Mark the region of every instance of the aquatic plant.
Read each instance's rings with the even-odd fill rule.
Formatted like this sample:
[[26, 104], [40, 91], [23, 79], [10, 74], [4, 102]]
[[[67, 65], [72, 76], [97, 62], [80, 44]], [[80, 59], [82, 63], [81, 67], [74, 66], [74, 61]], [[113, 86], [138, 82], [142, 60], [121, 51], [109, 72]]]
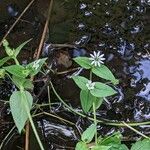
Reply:
[[[42, 150], [44, 150], [44, 148], [37, 132], [31, 116], [30, 111], [32, 108], [33, 102], [33, 98], [29, 91], [27, 90], [32, 90], [34, 86], [32, 83], [31, 78], [37, 74], [41, 69], [42, 66], [45, 62], [47, 58], [39, 59], [32, 62], [26, 65], [21, 65], [18, 60], [17, 57], [21, 50], [30, 40], [27, 41], [23, 43], [15, 49], [14, 48], [10, 48], [9, 44], [7, 40], [4, 40], [3, 43], [4, 48], [6, 53], [8, 56], [1, 59], [0, 62], [0, 78], [4, 78], [6, 76], [10, 78], [14, 85], [15, 84], [17, 88], [16, 92], [15, 90], [10, 97], [10, 98], [9, 102], [11, 111], [15, 124], [18, 129], [19, 133], [21, 133], [24, 128], [25, 125], [27, 120], [29, 119], [30, 122], [38, 142], [41, 149]], [[6, 66], [4, 66], [5, 63], [9, 61], [10, 60], [14, 60], [15, 64]]]

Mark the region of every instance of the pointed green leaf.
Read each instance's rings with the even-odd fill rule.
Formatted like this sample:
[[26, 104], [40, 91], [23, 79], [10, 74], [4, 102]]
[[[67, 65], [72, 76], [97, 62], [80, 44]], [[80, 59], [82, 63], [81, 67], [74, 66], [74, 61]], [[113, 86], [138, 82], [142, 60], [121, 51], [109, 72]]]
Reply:
[[141, 141], [138, 141], [134, 144], [132, 145], [131, 150], [150, 150], [150, 140], [146, 139], [145, 139]]
[[110, 150], [111, 146], [108, 146], [98, 145], [93, 148], [90, 150]]
[[91, 142], [96, 132], [96, 128], [95, 124], [91, 124], [83, 133], [81, 137], [82, 141], [85, 141], [83, 142], [87, 143]]
[[79, 141], [81, 142], [78, 142], [75, 148], [75, 150], [89, 150], [89, 149], [85, 142]]
[[90, 69], [91, 67], [91, 62], [88, 57], [78, 57], [74, 58], [74, 61], [80, 65], [82, 67], [86, 69]]
[[94, 67], [92, 68], [92, 72], [96, 75], [104, 79], [112, 81], [113, 83], [117, 83], [118, 80], [117, 80], [109, 69], [109, 68], [104, 65], [99, 66], [101, 67]]
[[23, 66], [19, 65], [10, 65], [12, 66], [4, 67], [3, 67], [6, 71], [13, 75], [14, 75], [18, 77], [24, 78], [28, 76], [28, 72]]
[[17, 56], [20, 52], [23, 47], [30, 41], [32, 40], [30, 39], [26, 41], [20, 45], [15, 49], [14, 56], [17, 57]]
[[10, 98], [10, 107], [13, 118], [16, 125], [19, 131], [20, 134], [22, 130], [23, 129], [28, 118], [28, 117], [25, 107], [29, 107], [28, 108], [29, 111], [32, 107], [33, 99], [30, 93], [26, 91], [24, 92], [25, 96], [25, 98], [23, 97], [21, 92], [19, 91], [17, 91], [13, 92], [13, 93]]
[[4, 78], [5, 76], [5, 70], [4, 69], [0, 69], [0, 78]]
[[127, 146], [124, 144], [112, 144], [114, 143], [110, 144], [112, 143], [108, 144], [112, 147], [108, 150], [129, 150]]
[[103, 98], [99, 97], [94, 100], [94, 102], [97, 110], [99, 107], [100, 107], [103, 102]]
[[96, 97], [105, 97], [110, 96], [116, 94], [116, 91], [114, 89], [107, 85], [100, 82], [95, 82], [95, 86], [94, 89], [90, 90], [91, 94]]
[[89, 90], [81, 90], [80, 95], [81, 105], [84, 112], [87, 113], [90, 109], [92, 107], [93, 101], [95, 98], [93, 95], [92, 96]]
[[88, 79], [84, 77], [80, 76], [75, 76], [71, 78], [74, 80], [74, 81], [78, 86], [80, 88], [83, 90], [87, 90], [87, 88], [86, 84], [88, 83]]
[[114, 132], [116, 133], [111, 134], [113, 135], [107, 136], [105, 138], [104, 137], [100, 143], [102, 145], [107, 145], [111, 143], [116, 144], [121, 144], [121, 140], [122, 136], [120, 132]]
[[20, 89], [20, 87], [24, 87], [24, 89], [31, 89], [32, 90], [34, 86], [31, 81], [31, 80], [23, 78], [18, 77], [13, 75], [12, 78], [13, 81], [16, 86]]
[[11, 57], [7, 56], [9, 57], [2, 58], [0, 61], [0, 67], [4, 65], [7, 61], [11, 59]]
[[33, 76], [37, 74], [41, 69], [42, 65], [44, 64], [47, 59], [48, 58], [43, 58], [41, 59], [35, 60], [35, 61], [31, 63], [26, 66], [27, 69], [30, 70], [30, 76]]

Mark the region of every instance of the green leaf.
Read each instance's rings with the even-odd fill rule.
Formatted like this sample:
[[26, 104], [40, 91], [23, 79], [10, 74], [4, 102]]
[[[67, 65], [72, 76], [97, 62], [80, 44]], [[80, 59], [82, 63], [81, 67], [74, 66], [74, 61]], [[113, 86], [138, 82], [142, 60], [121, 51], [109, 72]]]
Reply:
[[14, 75], [18, 77], [24, 78], [28, 76], [29, 74], [28, 70], [26, 70], [23, 66], [19, 65], [10, 65], [12, 66], [4, 67], [3, 67], [6, 71], [13, 75]]
[[40, 71], [42, 66], [45, 62], [47, 59], [48, 58], [44, 58], [36, 60], [35, 61], [31, 63], [26, 66], [26, 69], [30, 70], [30, 76], [34, 76]]
[[83, 90], [87, 90], [87, 88], [86, 84], [88, 83], [88, 79], [84, 77], [80, 76], [75, 76], [71, 78], [74, 80], [74, 81], [78, 86], [80, 88]]
[[127, 146], [124, 144], [108, 144], [111, 146], [110, 150], [129, 150]]
[[108, 146], [98, 145], [93, 148], [90, 150], [110, 150], [111, 146]]
[[91, 67], [91, 63], [88, 57], [76, 57], [75, 59], [74, 57], [74, 61], [82, 67], [86, 69], [90, 69]]
[[7, 61], [11, 59], [11, 57], [7, 56], [9, 57], [2, 58], [0, 61], [0, 67], [4, 65]]
[[31, 90], [35, 87], [34, 86], [31, 80], [28, 79], [27, 78], [23, 84], [23, 86], [25, 89], [29, 89]]
[[5, 53], [6, 52], [8, 56], [12, 57], [14, 53], [14, 49], [13, 51], [9, 46], [9, 44], [7, 40], [5, 39], [4, 38], [3, 42], [2, 42], [5, 49]]
[[20, 45], [15, 49], [14, 56], [17, 57], [17, 56], [20, 52], [23, 47], [30, 41], [32, 40], [30, 39], [26, 41]]
[[150, 150], [150, 140], [146, 139], [145, 139], [141, 141], [138, 141], [134, 144], [132, 145], [131, 150]]
[[12, 78], [13, 81], [16, 86], [20, 89], [22, 87], [24, 87], [24, 89], [31, 89], [32, 90], [34, 86], [33, 85], [31, 80], [23, 78], [18, 77], [13, 75]]
[[5, 70], [4, 69], [0, 69], [0, 78], [4, 78], [5, 76]]
[[97, 109], [100, 107], [103, 102], [103, 98], [99, 97], [101, 98], [96, 98], [94, 101], [96, 108]]
[[104, 65], [99, 66], [101, 67], [94, 67], [92, 68], [92, 72], [96, 75], [104, 79], [112, 81], [113, 83], [117, 83], [117, 80], [109, 69], [109, 68]]
[[81, 142], [78, 142], [75, 148], [75, 150], [89, 150], [89, 149], [85, 142], [79, 141]]
[[87, 113], [90, 109], [92, 107], [93, 101], [95, 98], [93, 95], [92, 96], [89, 90], [81, 90], [80, 95], [81, 105], [84, 112]]
[[109, 86], [100, 82], [95, 82], [95, 84], [94, 89], [90, 90], [91, 94], [96, 97], [105, 97], [110, 96], [116, 94], [116, 91]]
[[104, 137], [100, 143], [102, 145], [107, 145], [111, 143], [117, 144], [121, 144], [121, 140], [122, 136], [120, 132], [114, 132], [116, 133], [111, 134], [113, 135], [107, 136], [105, 138]]
[[91, 124], [83, 133], [81, 137], [82, 141], [85, 141], [83, 142], [87, 143], [91, 142], [96, 132], [96, 128], [95, 124]]
[[32, 107], [33, 99], [30, 93], [27, 91], [24, 92], [25, 96], [25, 98], [23, 97], [22, 92], [18, 91], [17, 91], [13, 92], [13, 93], [10, 98], [10, 107], [13, 118], [16, 125], [19, 131], [20, 134], [22, 130], [23, 129], [28, 118], [28, 115], [26, 110], [25, 107], [27, 107], [29, 111]]

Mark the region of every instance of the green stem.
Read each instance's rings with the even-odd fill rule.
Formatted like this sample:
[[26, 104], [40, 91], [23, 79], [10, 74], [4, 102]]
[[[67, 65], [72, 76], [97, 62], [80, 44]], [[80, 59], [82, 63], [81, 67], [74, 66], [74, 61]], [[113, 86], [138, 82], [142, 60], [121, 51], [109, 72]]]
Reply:
[[[34, 133], [39, 145], [41, 149], [42, 150], [44, 150], [44, 148], [38, 134], [33, 121], [32, 117], [30, 113], [30, 110], [27, 104], [27, 100], [26, 95], [24, 91], [25, 90], [21, 90], [22, 96], [23, 96], [23, 100], [22, 100], [24, 103], [25, 109], [26, 111], [30, 122]], [[25, 100], [26, 100], [26, 101], [25, 102]]]
[[20, 65], [18, 60], [15, 58], [13, 58], [16, 64], [16, 65]]
[[[96, 128], [95, 135], [95, 145], [97, 145], [97, 137], [98, 139], [97, 134], [97, 124], [96, 111], [95, 102], [93, 100], [93, 113], [94, 117], [93, 115], [94, 123]], [[90, 70], [90, 79], [92, 82], [92, 70]], [[94, 99], [95, 101], [95, 98]]]
[[94, 119], [94, 123], [96, 128], [95, 137], [95, 145], [97, 145], [97, 124], [96, 113], [96, 109], [94, 101], [93, 103], [93, 109]]
[[[54, 87], [51, 81], [50, 82], [51, 86], [54, 93], [60, 102], [62, 102], [64, 105], [65, 106], [71, 111], [76, 114], [84, 118], [88, 118], [89, 120], [93, 121], [95, 120], [91, 117], [89, 117], [81, 113], [76, 111], [76, 110], [72, 108], [68, 105], [67, 106], [67, 102], [66, 104], [63, 99], [59, 96]], [[121, 127], [126, 127], [126, 125], [125, 126], [124, 122], [119, 121], [121, 122], [115, 122], [108, 120], [104, 121], [104, 120], [97, 119], [97, 123], [101, 123], [107, 125]], [[150, 121], [146, 121], [144, 122], [126, 122], [127, 125], [128, 124], [130, 126], [136, 126], [149, 125], [150, 123]]]

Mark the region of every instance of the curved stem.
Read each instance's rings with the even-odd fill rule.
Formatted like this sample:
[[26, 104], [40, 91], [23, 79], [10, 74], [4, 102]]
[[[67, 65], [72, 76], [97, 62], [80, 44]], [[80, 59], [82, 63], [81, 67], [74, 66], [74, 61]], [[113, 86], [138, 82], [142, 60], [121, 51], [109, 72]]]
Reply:
[[[27, 114], [32, 127], [34, 133], [39, 145], [41, 150], [44, 150], [44, 148], [38, 134], [33, 121], [32, 117], [30, 113], [30, 110], [27, 104], [27, 100], [26, 95], [24, 91], [25, 90], [21, 90], [22, 96], [23, 96], [23, 100], [25, 108]], [[25, 100], [26, 100], [26, 101], [25, 102]]]
[[93, 103], [93, 109], [94, 119], [94, 123], [96, 128], [95, 137], [95, 145], [97, 145], [97, 124], [96, 113], [96, 109], [94, 101]]
[[[62, 102], [64, 105], [65, 106], [71, 111], [76, 114], [84, 118], [87, 118], [91, 120], [92, 121], [94, 121], [94, 119], [83, 114], [79, 112], [78, 112], [72, 108], [66, 103], [64, 101], [58, 94], [55, 89], [51, 81], [50, 82], [51, 86], [54, 93], [60, 102]], [[98, 119], [97, 118], [97, 123], [101, 123], [106, 125], [115, 126], [122, 127], [126, 127], [126, 126], [123, 121], [121, 122], [122, 121], [118, 122], [114, 122], [110, 120], [106, 120], [106, 121]], [[146, 125], [150, 124], [150, 121], [146, 121], [144, 122], [126, 122], [126, 124], [128, 124], [130, 126], [139, 126]]]

